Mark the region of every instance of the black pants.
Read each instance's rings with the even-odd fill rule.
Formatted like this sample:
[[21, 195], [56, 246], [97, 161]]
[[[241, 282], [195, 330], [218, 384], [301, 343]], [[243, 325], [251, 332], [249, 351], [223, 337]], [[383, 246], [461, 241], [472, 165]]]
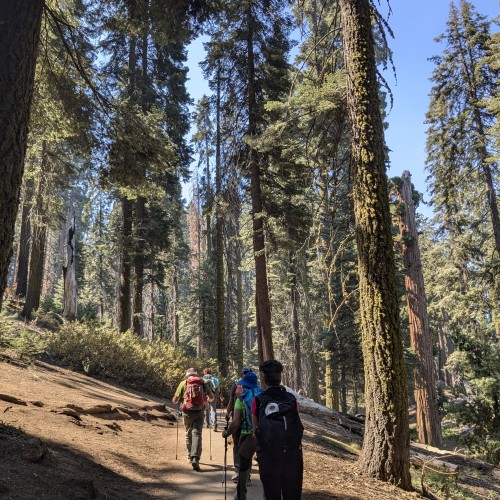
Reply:
[[260, 479], [263, 485], [266, 500], [300, 500], [302, 492], [303, 464], [302, 450], [300, 449], [286, 450], [259, 451], [258, 455]]
[[239, 468], [240, 462], [238, 450], [239, 446], [239, 442], [241, 434], [241, 427], [239, 427], [237, 431], [233, 433], [233, 463], [235, 468]]

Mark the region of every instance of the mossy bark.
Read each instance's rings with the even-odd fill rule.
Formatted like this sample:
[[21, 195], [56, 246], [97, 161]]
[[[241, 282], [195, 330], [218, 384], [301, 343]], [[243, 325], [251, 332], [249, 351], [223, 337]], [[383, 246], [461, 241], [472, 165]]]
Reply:
[[369, 0], [340, 0], [343, 29], [344, 57], [348, 84], [348, 106], [351, 120], [352, 136], [352, 161], [353, 193], [357, 240], [362, 340], [365, 371], [366, 426], [363, 448], [359, 460], [361, 470], [367, 475], [396, 484], [404, 489], [411, 489], [409, 460], [408, 394], [396, 288], [395, 269], [385, 166], [383, 129], [380, 108]]

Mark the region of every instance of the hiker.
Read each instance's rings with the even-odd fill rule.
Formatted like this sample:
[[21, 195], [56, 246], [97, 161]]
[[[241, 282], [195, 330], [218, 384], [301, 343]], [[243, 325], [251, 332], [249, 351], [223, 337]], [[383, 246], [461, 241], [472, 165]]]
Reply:
[[303, 461], [301, 443], [303, 428], [299, 415], [299, 409], [297, 400], [281, 383], [282, 364], [276, 360], [269, 360], [260, 364], [259, 369], [266, 389], [253, 400], [252, 411], [252, 422], [254, 431], [258, 444], [257, 453], [260, 477], [264, 490], [266, 500], [300, 500], [302, 491]]
[[204, 419], [205, 407], [207, 400], [210, 402], [214, 399], [214, 394], [210, 384], [205, 382], [198, 374], [194, 368], [189, 368], [186, 373], [186, 378], [180, 382], [172, 400], [175, 405], [183, 398], [184, 403], [179, 407], [182, 412], [186, 435], [186, 444], [188, 455], [188, 460], [191, 464], [194, 470], [199, 471], [200, 469], [199, 461], [201, 457], [202, 449], [202, 432]]
[[237, 489], [235, 497], [236, 500], [246, 500], [247, 496], [247, 488], [250, 478], [252, 459], [256, 449], [257, 443], [253, 434], [251, 414], [251, 410], [253, 399], [263, 391], [258, 384], [256, 375], [251, 371], [245, 374], [236, 384], [233, 418], [228, 428], [224, 430], [223, 435], [224, 439], [239, 430], [239, 438], [237, 447], [239, 458], [239, 463]]
[[[235, 474], [231, 478], [232, 481], [237, 482], [239, 475], [238, 473], [239, 469], [239, 461], [238, 446], [241, 430], [240, 426], [233, 434], [233, 464], [235, 468]], [[231, 388], [230, 393], [229, 400], [226, 409], [226, 414], [225, 418], [227, 423], [233, 416], [235, 400], [236, 400], [237, 381], [235, 381]], [[242, 380], [244, 376], [253, 370], [249, 367], [244, 367], [241, 373]]]
[[209, 402], [205, 413], [205, 417], [206, 427], [208, 428], [212, 427], [213, 431], [217, 433], [217, 403], [220, 398], [220, 402], [224, 401], [221, 391], [221, 386], [220, 382], [218, 378], [212, 375], [212, 370], [209, 368], [205, 368], [203, 372], [204, 373], [203, 377], [204, 381], [210, 383], [212, 389], [214, 393], [214, 397], [213, 401]]

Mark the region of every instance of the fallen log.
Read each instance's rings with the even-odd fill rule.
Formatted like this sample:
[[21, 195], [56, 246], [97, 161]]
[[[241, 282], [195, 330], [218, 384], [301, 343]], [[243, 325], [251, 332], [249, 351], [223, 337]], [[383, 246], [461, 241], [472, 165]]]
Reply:
[[428, 456], [414, 451], [410, 451], [410, 462], [416, 467], [421, 468], [425, 468], [435, 472], [447, 474], [453, 474], [458, 475], [461, 467], [459, 465], [444, 461], [436, 458], [432, 456]]
[[315, 418], [326, 418], [331, 419], [339, 425], [353, 433], [358, 435], [363, 436], [364, 432], [364, 420], [346, 413], [341, 413], [317, 403], [312, 400], [300, 395], [291, 389], [287, 387], [287, 391], [293, 394], [297, 399], [299, 403], [300, 411]]

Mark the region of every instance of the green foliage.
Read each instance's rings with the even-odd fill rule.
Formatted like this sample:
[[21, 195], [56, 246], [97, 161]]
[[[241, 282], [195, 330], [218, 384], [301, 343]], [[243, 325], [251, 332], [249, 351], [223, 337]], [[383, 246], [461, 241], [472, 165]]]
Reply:
[[21, 329], [12, 342], [12, 349], [18, 354], [21, 359], [26, 358], [32, 358], [44, 353], [47, 343], [38, 333], [27, 329]]
[[13, 339], [15, 330], [12, 323], [4, 311], [0, 312], [0, 352], [8, 349], [12, 347]]
[[22, 359], [25, 358], [32, 358], [41, 354], [45, 351], [46, 346], [46, 342], [38, 333], [19, 326], [18, 324], [15, 324], [13, 317], [9, 317], [4, 311], [0, 316], [0, 352], [6, 351], [17, 356]]
[[184, 378], [186, 367], [193, 366], [203, 369], [200, 365], [203, 360], [189, 358], [170, 344], [160, 340], [152, 342], [138, 337], [129, 332], [121, 334], [115, 329], [107, 325], [87, 323], [65, 323], [58, 332], [53, 333], [48, 341], [47, 350], [48, 354], [73, 369], [81, 370], [90, 375], [106, 377], [117, 381], [163, 397], [170, 397], [174, 393], [178, 383]]

